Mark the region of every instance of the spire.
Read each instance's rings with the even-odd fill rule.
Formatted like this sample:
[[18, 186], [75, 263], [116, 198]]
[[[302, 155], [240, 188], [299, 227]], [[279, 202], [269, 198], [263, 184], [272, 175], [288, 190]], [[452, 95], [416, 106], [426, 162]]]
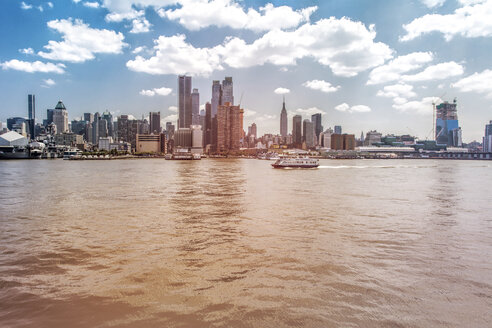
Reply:
[[283, 97], [283, 106], [282, 110], [286, 110], [285, 107], [285, 94]]

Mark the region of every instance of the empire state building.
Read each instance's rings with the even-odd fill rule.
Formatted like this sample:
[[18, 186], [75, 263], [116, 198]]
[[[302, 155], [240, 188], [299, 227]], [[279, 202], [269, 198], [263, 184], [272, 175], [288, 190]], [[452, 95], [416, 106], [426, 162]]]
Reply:
[[287, 113], [285, 106], [285, 98], [284, 96], [282, 111], [281, 109], [280, 120], [280, 134], [282, 137], [286, 137], [287, 135], [288, 128]]

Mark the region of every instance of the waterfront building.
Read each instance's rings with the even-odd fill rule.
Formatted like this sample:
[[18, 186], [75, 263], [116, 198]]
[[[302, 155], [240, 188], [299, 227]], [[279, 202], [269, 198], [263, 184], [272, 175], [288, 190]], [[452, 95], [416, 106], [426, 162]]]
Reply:
[[233, 84], [232, 77], [225, 77], [225, 78], [222, 82], [222, 92], [220, 105], [222, 105], [228, 103], [232, 106], [234, 105]]
[[227, 102], [223, 105], [220, 105], [217, 112], [217, 146], [216, 150], [220, 152], [232, 150], [239, 150], [241, 133], [240, 132], [240, 110], [239, 106], [233, 106], [231, 102]]
[[353, 134], [337, 134], [335, 133], [331, 135], [331, 149], [334, 150], [354, 150], [355, 148], [356, 141], [355, 140], [355, 135]]
[[55, 134], [54, 139], [55, 145], [73, 146], [82, 145], [84, 144], [84, 140], [82, 135], [79, 135], [72, 132], [62, 132], [64, 133], [59, 133]]
[[190, 127], [192, 135], [192, 143], [191, 152], [193, 153], [197, 153], [202, 154], [203, 152], [203, 135], [202, 126], [200, 125], [191, 125]]
[[103, 150], [110, 151], [111, 149], [111, 145], [113, 142], [113, 141], [112, 137], [100, 137], [98, 141], [98, 148], [99, 150]]
[[368, 132], [367, 131], [366, 136], [363, 145], [366, 146], [371, 146], [373, 145], [381, 142], [382, 134], [376, 131], [377, 130], [373, 130]]
[[287, 112], [285, 106], [285, 96], [283, 99], [283, 105], [280, 116], [280, 134], [282, 137], [286, 137], [288, 132], [288, 123]]
[[492, 119], [485, 127], [485, 135], [483, 139], [483, 152], [492, 152]]
[[66, 108], [62, 101], [60, 100], [55, 107], [52, 112], [52, 121], [56, 126], [56, 130], [58, 134], [60, 133], [69, 132], [68, 123], [68, 113]]
[[333, 130], [330, 128], [329, 128], [324, 132], [321, 134], [323, 135], [322, 142], [322, 146], [329, 149], [331, 148], [331, 137], [333, 133]]
[[452, 104], [446, 101], [436, 106], [436, 116], [435, 141], [439, 144], [455, 147], [462, 147], [461, 134], [461, 129], [459, 126], [457, 114], [457, 104], [455, 99]]
[[303, 142], [305, 142], [306, 148], [313, 148], [315, 145], [315, 128], [314, 123], [309, 120], [310, 119], [305, 119], [303, 122]]
[[194, 125], [198, 125], [200, 124], [199, 117], [199, 109], [200, 105], [199, 98], [199, 94], [198, 89], [195, 88], [191, 94], [191, 99], [192, 119], [192, 124]]
[[181, 149], [188, 149], [192, 148], [193, 145], [192, 140], [192, 130], [189, 128], [180, 128], [174, 132], [174, 148]]
[[166, 153], [166, 141], [165, 134], [162, 133], [158, 134], [136, 134], [136, 151], [139, 152], [162, 153]]
[[188, 128], [192, 123], [192, 112], [191, 89], [192, 81], [190, 76], [180, 75], [178, 78], [178, 128]]
[[300, 115], [295, 115], [293, 118], [293, 124], [292, 131], [293, 143], [294, 147], [300, 147], [302, 144], [302, 116]]
[[21, 117], [13, 117], [11, 118], [7, 118], [7, 129], [11, 131], [14, 130], [14, 126], [19, 126], [27, 123], [27, 120], [25, 118]]
[[35, 95], [29, 93], [28, 98], [28, 116], [29, 124], [28, 122], [29, 127], [29, 131], [30, 139], [35, 139]]
[[340, 134], [341, 136], [342, 132], [342, 127], [339, 125], [335, 125], [334, 128], [334, 134]]
[[150, 112], [149, 115], [149, 121], [150, 133], [153, 134], [158, 134], [161, 132], [160, 113], [161, 112]]
[[311, 121], [313, 122], [314, 126], [315, 140], [319, 140], [319, 137], [320, 135], [323, 130], [322, 121], [322, 114], [320, 113], [316, 113], [311, 116]]
[[0, 135], [0, 147], [23, 147], [27, 146], [28, 142], [27, 138], [24, 136], [14, 131], [10, 131]]

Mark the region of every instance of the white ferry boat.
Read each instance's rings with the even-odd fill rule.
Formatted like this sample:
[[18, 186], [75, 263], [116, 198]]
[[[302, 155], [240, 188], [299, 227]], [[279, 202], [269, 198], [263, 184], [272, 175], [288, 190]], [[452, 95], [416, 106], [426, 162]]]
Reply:
[[63, 157], [64, 160], [76, 159], [81, 157], [82, 155], [82, 151], [78, 149], [69, 149], [64, 152]]
[[271, 165], [275, 168], [315, 168], [319, 166], [319, 161], [318, 159], [306, 158], [283, 158], [279, 159], [274, 163]]

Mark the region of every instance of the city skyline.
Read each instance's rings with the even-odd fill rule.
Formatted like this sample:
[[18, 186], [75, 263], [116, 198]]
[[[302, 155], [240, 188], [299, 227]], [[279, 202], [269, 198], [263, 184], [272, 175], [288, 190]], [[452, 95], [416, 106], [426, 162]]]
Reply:
[[[0, 83], [4, 93], [0, 121], [16, 116], [26, 117], [27, 94], [36, 94], [36, 120], [41, 123], [45, 111], [61, 100], [70, 108], [69, 121], [85, 113], [111, 111], [114, 117], [127, 113], [138, 117], [161, 111], [161, 127], [169, 120], [176, 124], [177, 108], [177, 75], [189, 73], [200, 94], [200, 110], [212, 97], [212, 82], [231, 75], [235, 81], [234, 96], [244, 110], [244, 127], [257, 123], [258, 134], [279, 133], [280, 112], [284, 96], [288, 115], [288, 132], [292, 131], [292, 117], [297, 114], [305, 119], [318, 112], [323, 112], [321, 125], [325, 128], [341, 125], [344, 131], [357, 134], [375, 129], [386, 134], [411, 134], [423, 139], [432, 137], [432, 101], [439, 97], [450, 102], [455, 98], [464, 142], [483, 139], [483, 125], [490, 121], [492, 86], [489, 60], [491, 30], [486, 17], [492, 16], [492, 1], [418, 1], [402, 4], [379, 1], [363, 5], [356, 1], [337, 2], [289, 1], [274, 1], [272, 5], [258, 1], [202, 1], [191, 7], [191, 1], [145, 1], [119, 1], [118, 5], [105, 1], [13, 1], [1, 4], [3, 46], [0, 52]], [[318, 36], [314, 44], [302, 43], [309, 35]], [[83, 41], [86, 35], [92, 42]]]

